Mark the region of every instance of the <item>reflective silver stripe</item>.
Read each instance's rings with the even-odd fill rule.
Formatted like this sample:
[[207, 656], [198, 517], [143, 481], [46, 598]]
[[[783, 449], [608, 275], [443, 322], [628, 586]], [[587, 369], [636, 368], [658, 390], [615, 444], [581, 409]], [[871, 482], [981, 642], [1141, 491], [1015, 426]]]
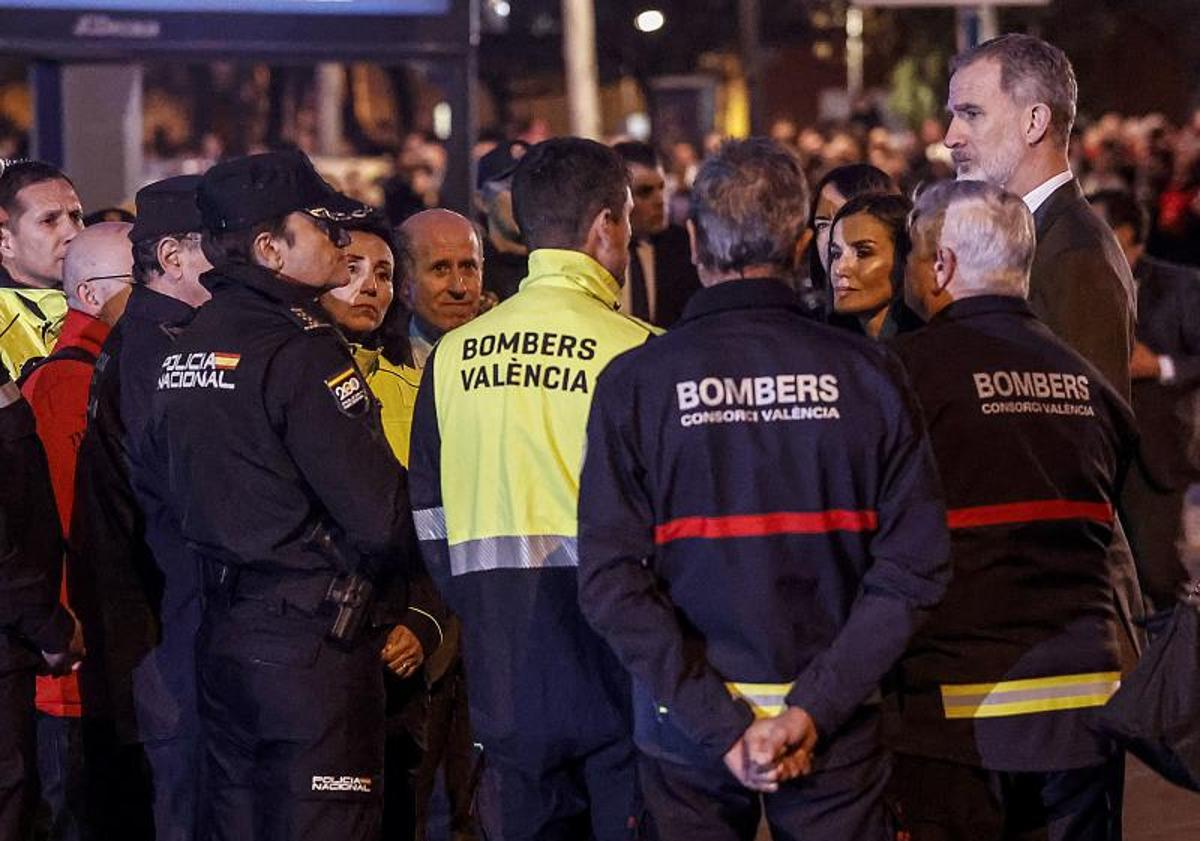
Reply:
[[552, 535], [527, 535], [485, 538], [451, 545], [449, 549], [451, 574], [455, 576], [498, 569], [534, 569], [556, 567], [578, 567], [577, 541], [575, 537]]
[[13, 382], [9, 382], [0, 387], [0, 408], [4, 408], [20, 400], [22, 395], [17, 385]]
[[779, 715], [786, 709], [786, 697], [790, 692], [794, 684], [790, 683], [784, 684], [755, 683], [743, 682], [730, 682], [725, 684], [731, 695], [742, 699], [750, 705], [756, 717], [760, 718]]
[[447, 535], [444, 507], [422, 509], [413, 511], [413, 520], [416, 532], [419, 540], [437, 540], [446, 539]]
[[1120, 672], [1107, 672], [1002, 682], [993, 684], [957, 685], [942, 685], [941, 690], [945, 714], [948, 719], [997, 717], [1101, 706], [1113, 695], [1120, 684]]

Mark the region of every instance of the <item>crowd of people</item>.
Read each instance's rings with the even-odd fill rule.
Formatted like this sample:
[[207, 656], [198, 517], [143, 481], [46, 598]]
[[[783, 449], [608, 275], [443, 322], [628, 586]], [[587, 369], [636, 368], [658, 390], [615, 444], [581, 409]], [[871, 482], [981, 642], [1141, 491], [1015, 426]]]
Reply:
[[[42, 161], [0, 161], [0, 710], [0, 841], [40, 839], [425, 839], [440, 776], [452, 839], [754, 839], [764, 820], [775, 838], [884, 841], [1120, 840], [1124, 751], [1095, 721], [1145, 647], [1145, 616], [1170, 612], [1188, 575], [1178, 547], [1185, 489], [1200, 476], [1200, 274], [1154, 256], [1181, 184], [1122, 164], [1110, 141], [1131, 137], [1119, 121], [1075, 145], [1076, 77], [1061, 50], [1030, 35], [1004, 35], [957, 56], [948, 92], [949, 127], [911, 168], [848, 133], [836, 154], [800, 135], [726, 141], [679, 173], [649, 143], [501, 140], [478, 159], [474, 218], [413, 202], [399, 220], [332, 187], [296, 149], [236, 158], [141, 189], [133, 220], [89, 223], [68, 174]], [[1149, 128], [1144, 160], [1164, 165], [1162, 134]]]

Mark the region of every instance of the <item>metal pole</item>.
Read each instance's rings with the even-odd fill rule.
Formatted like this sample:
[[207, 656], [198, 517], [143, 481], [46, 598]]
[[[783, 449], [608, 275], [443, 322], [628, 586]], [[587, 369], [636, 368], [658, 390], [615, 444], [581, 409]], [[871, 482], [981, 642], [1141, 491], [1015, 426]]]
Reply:
[[318, 149], [320, 154], [328, 156], [337, 155], [342, 152], [343, 130], [343, 104], [347, 91], [347, 80], [345, 71], [342, 65], [334, 63], [322, 63], [317, 66], [318, 140]]
[[749, 96], [751, 133], [757, 135], [766, 132], [763, 124], [762, 79], [761, 12], [758, 0], [739, 0], [738, 6], [741, 59], [746, 79]]
[[53, 61], [39, 60], [32, 63], [29, 70], [30, 89], [33, 93], [33, 103], [34, 117], [31, 135], [30, 153], [33, 157], [61, 167], [65, 164], [65, 146], [63, 112], [62, 65]]
[[862, 92], [864, 77], [864, 71], [863, 10], [856, 6], [850, 6], [846, 12], [846, 51], [847, 73], [847, 90], [848, 98], [852, 101]]
[[979, 39], [980, 43], [990, 40], [1000, 35], [999, 28], [998, 12], [996, 6], [988, 4], [980, 6], [978, 11], [979, 19]]
[[601, 135], [601, 118], [595, 36], [595, 16], [593, 0], [562, 0], [563, 18], [563, 46], [566, 75], [568, 104], [572, 134], [597, 140]]

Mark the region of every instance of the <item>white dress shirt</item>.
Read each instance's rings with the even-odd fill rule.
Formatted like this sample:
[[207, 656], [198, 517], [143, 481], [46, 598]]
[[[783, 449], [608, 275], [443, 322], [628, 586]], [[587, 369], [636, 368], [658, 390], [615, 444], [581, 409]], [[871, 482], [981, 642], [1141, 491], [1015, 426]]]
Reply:
[[1035, 212], [1058, 188], [1067, 183], [1074, 177], [1069, 168], [1044, 182], [1033, 190], [1022, 197], [1031, 213]]

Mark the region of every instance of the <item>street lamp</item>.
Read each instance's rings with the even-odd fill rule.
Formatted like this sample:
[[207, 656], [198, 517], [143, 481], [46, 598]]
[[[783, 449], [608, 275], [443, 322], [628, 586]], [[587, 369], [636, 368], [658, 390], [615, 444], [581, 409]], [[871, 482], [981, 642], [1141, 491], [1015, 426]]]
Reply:
[[655, 9], [649, 9], [641, 12], [637, 15], [634, 22], [637, 29], [644, 33], [651, 33], [660, 30], [665, 24], [665, 15], [661, 10]]

